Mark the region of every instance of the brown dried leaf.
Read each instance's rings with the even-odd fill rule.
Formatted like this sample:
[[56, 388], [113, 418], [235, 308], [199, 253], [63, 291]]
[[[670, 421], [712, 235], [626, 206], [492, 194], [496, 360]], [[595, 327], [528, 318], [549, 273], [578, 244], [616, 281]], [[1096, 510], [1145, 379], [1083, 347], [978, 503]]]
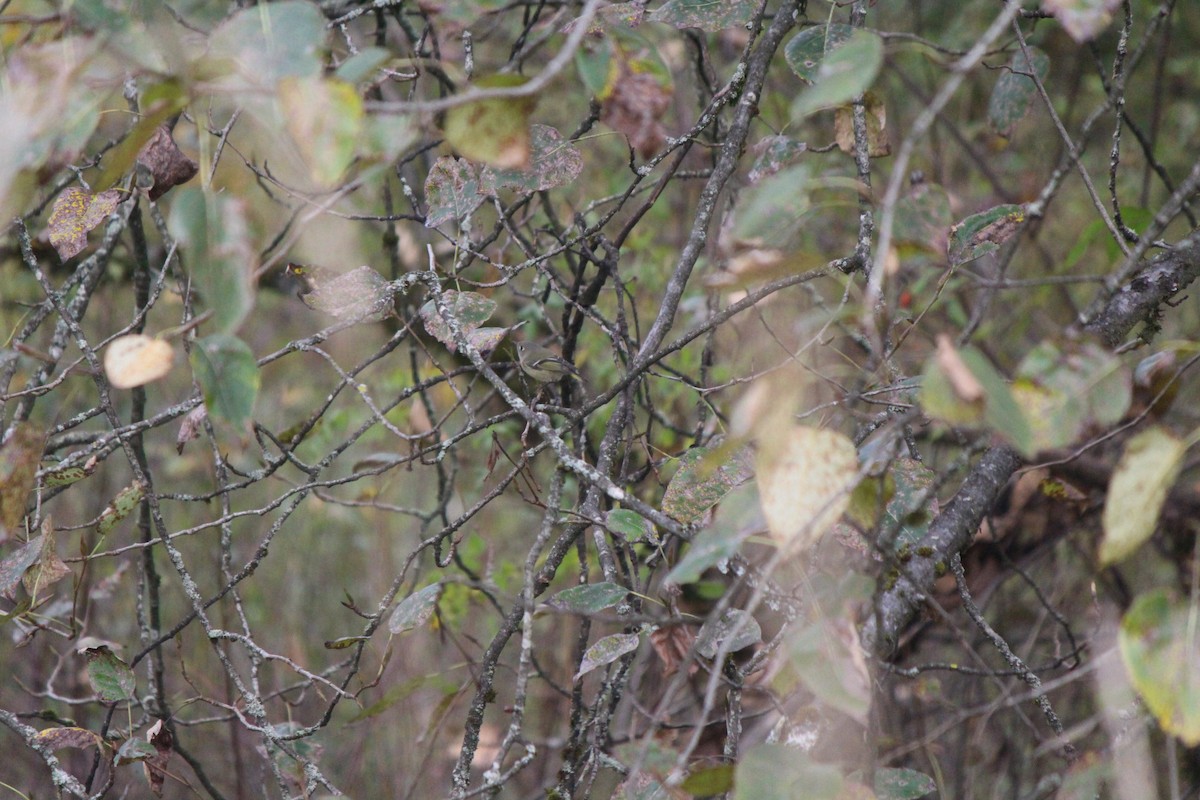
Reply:
[[140, 151], [137, 160], [147, 168], [154, 180], [149, 192], [150, 200], [156, 200], [175, 186], [186, 182], [196, 175], [199, 165], [180, 150], [172, 138], [170, 130], [166, 125], [160, 125]]
[[89, 747], [99, 747], [101, 743], [100, 737], [91, 731], [76, 727], [65, 727], [63, 728], [49, 728], [38, 732], [35, 738], [38, 744], [47, 746], [52, 750], [57, 750], [68, 747], [80, 749], [85, 749]]
[[661, 120], [670, 106], [671, 91], [660, 83], [659, 79], [649, 72], [637, 72], [622, 64], [620, 73], [603, 105], [602, 120], [605, 124], [626, 135], [631, 146], [644, 158], [648, 158], [662, 147], [667, 137], [667, 132]]
[[[867, 92], [864, 96], [864, 106], [868, 154], [871, 159], [890, 155], [891, 151], [890, 139], [887, 130], [886, 106], [882, 98], [874, 92]], [[838, 147], [842, 152], [853, 155], [854, 151], [853, 109], [850, 104], [837, 108], [835, 115], [835, 134]]]
[[49, 515], [43, 521], [40, 553], [37, 562], [30, 567], [22, 577], [26, 591], [32, 596], [36, 597], [47, 588], [72, 573], [70, 569], [57, 554], [55, 543], [55, 534]]
[[168, 762], [173, 751], [173, 738], [170, 732], [164, 725], [162, 720], [158, 720], [146, 733], [146, 739], [158, 753], [143, 762], [143, 767], [152, 791], [155, 796], [161, 796]]
[[17, 530], [24, 516], [28, 497], [34, 486], [37, 469], [42, 456], [45, 437], [43, 432], [36, 430], [28, 424], [19, 425], [0, 451], [0, 541], [7, 539], [10, 533]]
[[207, 416], [207, 409], [205, 405], [201, 404], [186, 415], [181, 424], [176, 441], [177, 453], [181, 455], [187, 442], [199, 437], [202, 425]]

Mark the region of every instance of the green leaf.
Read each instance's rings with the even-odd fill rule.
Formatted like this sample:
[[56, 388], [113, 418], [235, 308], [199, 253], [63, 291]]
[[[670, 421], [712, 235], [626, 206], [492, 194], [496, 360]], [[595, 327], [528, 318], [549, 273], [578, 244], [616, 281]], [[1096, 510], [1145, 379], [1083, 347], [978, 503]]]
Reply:
[[999, 246], [1020, 230], [1026, 219], [1023, 206], [1009, 204], [998, 206], [967, 218], [951, 228], [948, 255], [952, 267], [963, 264], [998, 250]]
[[[443, 128], [448, 143], [463, 156], [471, 160], [504, 168], [528, 168], [530, 164], [530, 138], [529, 119], [537, 103], [535, 96], [526, 96], [478, 101], [454, 107], [446, 112]], [[480, 89], [522, 86], [528, 79], [520, 75], [502, 74], [486, 77], [476, 82], [475, 86]]]
[[576, 681], [585, 674], [599, 667], [614, 662], [622, 656], [636, 650], [640, 642], [640, 635], [636, 633], [628, 634], [614, 634], [601, 638], [586, 650], [579, 669], [572, 681]]
[[315, 77], [287, 77], [279, 82], [277, 93], [288, 129], [318, 187], [327, 189], [336, 186], [355, 157], [363, 130], [364, 104], [352, 84], [340, 80]]
[[458, 222], [465, 219], [481, 205], [485, 199], [474, 165], [464, 159], [443, 156], [436, 161], [426, 177], [424, 186], [427, 209], [425, 227], [434, 228], [448, 222]]
[[875, 80], [883, 61], [883, 40], [876, 34], [857, 29], [846, 41], [825, 54], [819, 61], [813, 85], [800, 93], [791, 108], [791, 119], [800, 119], [818, 110], [839, 106], [849, 102], [866, 91]]
[[680, 29], [695, 28], [712, 33], [733, 27], [744, 26], [752, 20], [756, 7], [755, 3], [744, 0], [669, 0], [651, 13], [649, 17], [651, 21], [664, 23]]
[[436, 608], [444, 586], [439, 582], [427, 586], [415, 592], [407, 597], [398, 604], [389, 621], [389, 630], [393, 635], [411, 630], [424, 625], [432, 616]]
[[115, 757], [115, 762], [117, 766], [154, 759], [158, 754], [156, 748], [149, 742], [137, 737], [131, 737], [122, 744]]
[[594, 614], [622, 602], [629, 593], [628, 588], [609, 582], [582, 585], [569, 588], [558, 593], [548, 601], [550, 606], [567, 612], [583, 614]]
[[530, 129], [531, 138], [530, 153], [530, 166], [526, 169], [485, 166], [481, 173], [482, 192], [495, 195], [502, 188], [513, 188], [527, 192], [545, 191], [570, 184], [579, 176], [583, 168], [583, 159], [579, 150], [570, 142], [565, 140], [555, 128], [544, 125], [532, 125]]
[[254, 270], [257, 262], [246, 219], [246, 207], [243, 201], [224, 194], [207, 193], [199, 187], [189, 187], [181, 190], [175, 195], [168, 221], [169, 230], [187, 252], [191, 275], [206, 306], [214, 312], [214, 323], [220, 333], [232, 333], [241, 325], [253, 307]]
[[754, 145], [752, 151], [757, 156], [746, 178], [752, 188], [762, 180], [770, 177], [795, 163], [808, 149], [806, 143], [784, 136], [768, 136], [760, 140]]
[[664, 511], [680, 521], [686, 523], [698, 520], [732, 489], [748, 480], [753, 473], [750, 448], [746, 447], [734, 450], [728, 444], [715, 447], [690, 449], [680, 460], [680, 466], [668, 485], [662, 501]]
[[1028, 113], [1038, 95], [1035, 81], [1028, 75], [1035, 74], [1043, 82], [1049, 70], [1049, 58], [1044, 52], [1034, 47], [1029, 47], [1029, 59], [1022, 50], [1015, 52], [995, 85], [989, 102], [988, 117], [990, 125], [999, 136], [1010, 138], [1014, 128]]
[[248, 345], [238, 338], [223, 334], [218, 334], [195, 341], [190, 356], [190, 362], [196, 379], [200, 386], [210, 418], [224, 422], [238, 429], [243, 428], [251, 418], [261, 379], [260, 373], [254, 357]]
[[816, 82], [821, 64], [827, 55], [846, 43], [856, 31], [853, 27], [843, 24], [819, 25], [804, 29], [789, 41], [784, 50], [785, 59], [795, 74], [810, 85]]
[[878, 800], [917, 800], [936, 790], [936, 782], [930, 777], [913, 769], [889, 768], [878, 768], [875, 773], [875, 792]]
[[117, 495], [106, 507], [100, 516], [97, 525], [97, 531], [100, 536], [105, 536], [113, 530], [117, 524], [129, 516], [144, 499], [146, 486], [136, 481], [123, 489]]
[[1130, 439], [1111, 479], [1102, 518], [1104, 533], [1100, 549], [1101, 564], [1109, 565], [1123, 560], [1135, 552], [1154, 532], [1159, 514], [1170, 489], [1178, 478], [1186, 451], [1186, 444], [1161, 428], [1155, 427], [1143, 431]]
[[844, 778], [836, 767], [813, 762], [799, 749], [780, 744], [762, 744], [749, 749], [736, 766], [733, 800], [836, 800], [842, 788]]
[[87, 672], [91, 685], [102, 702], [113, 703], [133, 699], [137, 681], [131, 669], [106, 646], [86, 649], [83, 654], [87, 662]]
[[630, 543], [647, 543], [655, 545], [659, 544], [659, 538], [654, 525], [636, 512], [628, 509], [611, 509], [606, 516], [606, 525], [609, 531], [621, 537]]
[[1188, 747], [1200, 746], [1200, 671], [1195, 666], [1200, 663], [1200, 628], [1195, 621], [1199, 612], [1193, 601], [1183, 600], [1170, 590], [1159, 589], [1138, 596], [1122, 621], [1118, 639], [1123, 661], [1135, 688], [1165, 732], [1180, 738]]

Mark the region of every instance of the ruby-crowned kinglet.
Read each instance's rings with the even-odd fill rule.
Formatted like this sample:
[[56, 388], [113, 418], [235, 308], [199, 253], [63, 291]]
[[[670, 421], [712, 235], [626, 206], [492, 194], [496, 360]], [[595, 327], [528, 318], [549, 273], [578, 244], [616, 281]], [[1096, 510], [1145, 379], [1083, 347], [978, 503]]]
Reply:
[[559, 380], [564, 377], [570, 377], [582, 381], [576, 368], [551, 350], [530, 341], [519, 341], [517, 345], [519, 364], [523, 372], [538, 383], [549, 383]]

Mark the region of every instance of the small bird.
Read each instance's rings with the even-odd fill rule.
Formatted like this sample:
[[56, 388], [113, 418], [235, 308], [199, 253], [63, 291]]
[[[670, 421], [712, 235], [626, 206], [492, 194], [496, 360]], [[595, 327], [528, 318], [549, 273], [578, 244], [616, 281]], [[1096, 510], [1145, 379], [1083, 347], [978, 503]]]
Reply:
[[550, 383], [566, 377], [570, 377], [582, 382], [577, 368], [547, 348], [530, 341], [519, 341], [517, 347], [520, 367], [525, 374], [538, 383]]

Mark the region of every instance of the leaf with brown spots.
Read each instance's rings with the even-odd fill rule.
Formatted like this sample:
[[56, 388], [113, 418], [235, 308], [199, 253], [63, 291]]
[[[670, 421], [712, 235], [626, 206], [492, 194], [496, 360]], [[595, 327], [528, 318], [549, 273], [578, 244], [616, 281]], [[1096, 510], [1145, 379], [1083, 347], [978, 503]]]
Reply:
[[113, 188], [95, 195], [79, 187], [72, 187], [65, 190], [55, 201], [47, 227], [50, 242], [64, 261], [80, 253], [87, 246], [87, 234], [113, 212], [121, 199], [121, 192]]

